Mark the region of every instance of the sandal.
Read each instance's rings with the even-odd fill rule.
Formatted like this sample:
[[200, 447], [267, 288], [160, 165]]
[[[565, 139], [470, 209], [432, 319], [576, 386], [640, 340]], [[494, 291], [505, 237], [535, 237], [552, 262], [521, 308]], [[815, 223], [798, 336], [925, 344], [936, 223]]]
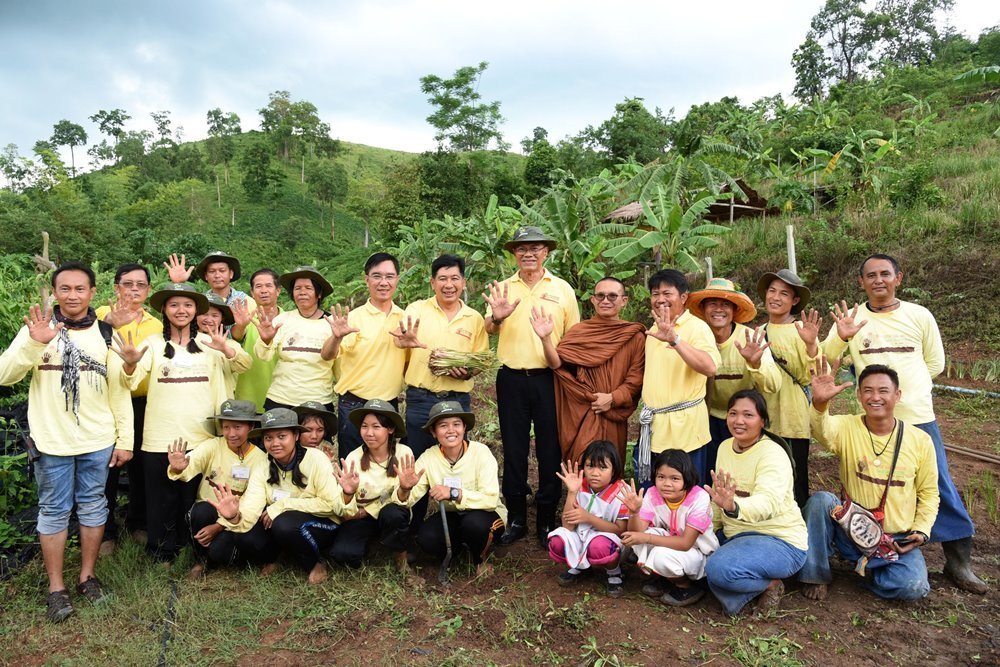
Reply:
[[98, 604], [105, 600], [108, 596], [103, 589], [103, 585], [96, 576], [90, 576], [84, 581], [79, 583], [76, 588], [77, 592], [93, 604]]
[[46, 601], [47, 607], [47, 617], [53, 622], [58, 623], [63, 621], [75, 612], [73, 608], [68, 590], [64, 589], [59, 591], [55, 591], [48, 593]]

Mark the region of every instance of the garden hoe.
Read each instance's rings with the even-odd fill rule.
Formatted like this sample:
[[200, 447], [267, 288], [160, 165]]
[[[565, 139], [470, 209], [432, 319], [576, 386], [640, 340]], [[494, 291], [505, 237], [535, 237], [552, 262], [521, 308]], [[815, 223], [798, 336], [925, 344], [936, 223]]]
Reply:
[[446, 549], [446, 553], [443, 561], [440, 567], [438, 577], [439, 583], [446, 586], [449, 582], [448, 570], [452, 557], [452, 548], [445, 506], [445, 500], [439, 501], [439, 511], [443, 526]]

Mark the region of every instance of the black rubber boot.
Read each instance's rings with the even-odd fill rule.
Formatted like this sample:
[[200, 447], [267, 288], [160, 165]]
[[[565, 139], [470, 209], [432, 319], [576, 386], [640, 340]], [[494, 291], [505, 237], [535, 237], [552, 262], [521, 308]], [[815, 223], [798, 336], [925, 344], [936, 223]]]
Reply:
[[965, 591], [978, 594], [984, 594], [989, 591], [989, 586], [984, 582], [972, 571], [971, 563], [972, 537], [942, 543], [946, 562], [943, 570], [945, 575], [949, 578], [960, 588]]
[[540, 505], [536, 506], [536, 528], [538, 541], [542, 549], [548, 550], [548, 534], [556, 528], [555, 517], [555, 505]]

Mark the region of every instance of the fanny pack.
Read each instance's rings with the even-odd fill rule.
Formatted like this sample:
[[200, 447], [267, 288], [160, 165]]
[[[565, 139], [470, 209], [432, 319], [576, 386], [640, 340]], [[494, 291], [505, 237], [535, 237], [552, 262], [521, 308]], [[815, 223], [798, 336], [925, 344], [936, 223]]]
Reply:
[[900, 557], [893, 547], [893, 537], [885, 533], [883, 526], [885, 505], [892, 478], [899, 456], [905, 423], [899, 421], [894, 453], [885, 488], [878, 506], [875, 510], [870, 510], [852, 500], [846, 490], [842, 488], [842, 503], [831, 511], [831, 517], [842, 529], [862, 555], [855, 568], [857, 573], [864, 577], [867, 564], [871, 558], [881, 558], [888, 561], [896, 561]]

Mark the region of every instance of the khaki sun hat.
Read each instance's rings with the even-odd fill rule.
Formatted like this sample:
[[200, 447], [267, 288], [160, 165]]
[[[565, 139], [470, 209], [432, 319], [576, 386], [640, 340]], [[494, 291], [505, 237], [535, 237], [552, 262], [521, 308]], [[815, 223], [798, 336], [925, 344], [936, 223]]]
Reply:
[[185, 282], [181, 283], [170, 283], [163, 285], [150, 297], [149, 302], [151, 308], [156, 311], [162, 313], [164, 307], [168, 299], [175, 296], [183, 296], [192, 299], [196, 304], [196, 314], [204, 314], [208, 309], [209, 303], [207, 297], [189, 283]]
[[431, 432], [436, 421], [446, 417], [459, 417], [464, 421], [467, 432], [475, 427], [475, 415], [471, 412], [466, 412], [458, 401], [443, 401], [436, 404], [431, 408], [428, 419], [423, 429], [429, 433]]
[[772, 272], [765, 273], [757, 282], [757, 292], [762, 301], [766, 300], [767, 289], [776, 278], [792, 287], [796, 294], [799, 298], [799, 302], [791, 307], [791, 314], [796, 315], [800, 313], [808, 303], [811, 296], [811, 292], [804, 284], [797, 274], [786, 268], [780, 270], [776, 273]]
[[336, 414], [325, 409], [324, 405], [316, 401], [307, 401], [291, 409], [299, 416], [300, 423], [305, 416], [310, 415], [314, 415], [321, 418], [325, 427], [327, 439], [331, 439], [338, 432], [338, 419]]
[[218, 414], [214, 415], [211, 419], [260, 423], [261, 416], [257, 414], [255, 402], [242, 400], [228, 399], [221, 404]]
[[391, 421], [394, 427], [394, 435], [397, 439], [405, 436], [406, 432], [405, 423], [402, 417], [394, 407], [389, 402], [379, 399], [370, 399], [362, 406], [351, 410], [348, 416], [349, 422], [359, 429], [364, 417], [369, 414], [376, 414], [385, 416]]
[[290, 294], [292, 294], [295, 281], [300, 278], [305, 278], [310, 279], [320, 284], [321, 288], [321, 294], [317, 297], [321, 300], [332, 293], [333, 289], [331, 284], [321, 275], [316, 267], [307, 265], [303, 265], [288, 273], [282, 274], [279, 279], [281, 286]]
[[238, 259], [222, 251], [213, 251], [200, 261], [195, 270], [195, 274], [203, 280], [209, 264], [213, 263], [222, 262], [226, 263], [233, 272], [233, 281], [238, 280], [241, 275], [241, 267]]
[[533, 226], [525, 226], [517, 229], [512, 239], [504, 244], [504, 248], [512, 253], [517, 245], [528, 243], [544, 243], [550, 251], [557, 246], [557, 242], [553, 239], [547, 236], [539, 227]]
[[250, 438], [256, 438], [268, 431], [286, 429], [302, 433], [305, 429], [300, 426], [298, 422], [298, 416], [293, 410], [285, 408], [274, 408], [264, 412], [260, 419], [260, 427], [252, 430], [249, 435]]
[[206, 295], [210, 307], [216, 308], [221, 312], [224, 326], [232, 326], [235, 322], [235, 321], [231, 307], [220, 297], [216, 293], [211, 293]]
[[756, 309], [750, 297], [737, 289], [732, 281], [724, 278], [712, 278], [704, 289], [695, 291], [690, 294], [687, 301], [687, 308], [694, 315], [703, 320], [707, 319], [701, 307], [703, 301], [710, 299], [721, 299], [732, 303], [735, 307], [734, 321], [738, 323], [745, 323], [753, 320], [756, 315]]

